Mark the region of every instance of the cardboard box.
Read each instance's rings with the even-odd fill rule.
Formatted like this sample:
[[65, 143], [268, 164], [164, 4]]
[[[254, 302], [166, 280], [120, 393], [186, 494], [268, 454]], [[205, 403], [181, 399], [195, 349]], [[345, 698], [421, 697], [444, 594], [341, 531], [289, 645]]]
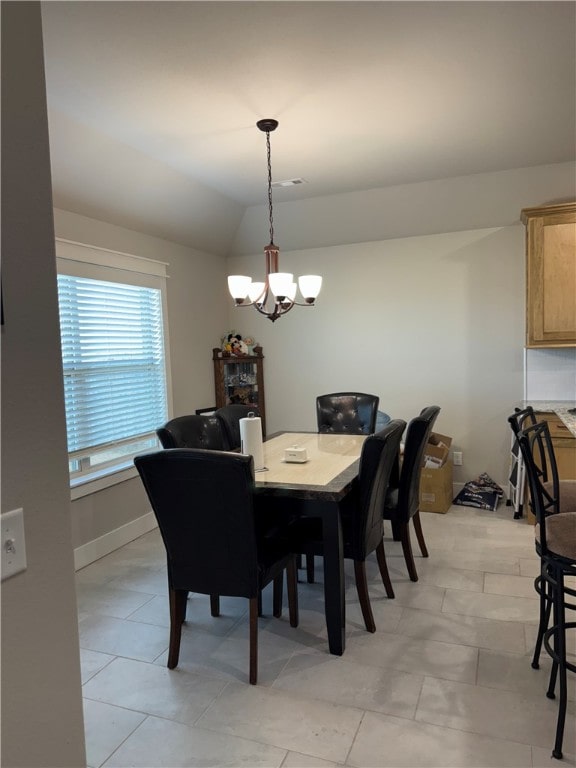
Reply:
[[421, 472], [420, 487], [420, 510], [424, 512], [446, 513], [452, 504], [453, 496], [453, 464], [451, 460], [446, 460], [442, 466], [434, 468], [430, 468], [424, 467]]
[[427, 468], [434, 468], [443, 466], [448, 460], [452, 438], [432, 431], [425, 449], [424, 460], [424, 466]]

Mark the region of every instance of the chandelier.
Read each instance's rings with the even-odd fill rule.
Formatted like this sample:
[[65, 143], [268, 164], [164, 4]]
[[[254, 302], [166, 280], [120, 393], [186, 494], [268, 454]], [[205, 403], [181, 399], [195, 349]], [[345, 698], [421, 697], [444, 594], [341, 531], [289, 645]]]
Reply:
[[[268, 181], [268, 197], [270, 242], [264, 249], [266, 264], [265, 282], [254, 282], [251, 277], [240, 275], [232, 275], [228, 277], [228, 288], [237, 308], [252, 306], [260, 313], [267, 317], [273, 322], [296, 306], [313, 306], [321, 288], [323, 277], [316, 275], [305, 275], [298, 278], [298, 287], [292, 273], [279, 272], [279, 249], [274, 243], [270, 133], [278, 127], [278, 121], [271, 119], [263, 119], [256, 122], [257, 127], [266, 134]], [[304, 302], [296, 301], [297, 286]]]

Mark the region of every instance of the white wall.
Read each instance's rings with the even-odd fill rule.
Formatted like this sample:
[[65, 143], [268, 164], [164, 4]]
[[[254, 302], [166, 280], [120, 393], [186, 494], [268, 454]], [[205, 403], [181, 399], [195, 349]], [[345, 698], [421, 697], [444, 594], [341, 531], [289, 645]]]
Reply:
[[[442, 406], [436, 430], [453, 437], [455, 449], [464, 451], [464, 466], [455, 469], [454, 482], [464, 482], [486, 470], [497, 482], [506, 483], [510, 440], [506, 418], [523, 393], [524, 286], [524, 228], [519, 224], [507, 227], [483, 229], [281, 253], [281, 268], [296, 274], [315, 273], [324, 275], [323, 289], [315, 308], [297, 308], [273, 324], [252, 310], [230, 310], [230, 324], [245, 335], [253, 335], [264, 347], [268, 432], [283, 429], [315, 429], [315, 396], [323, 392], [351, 389], [379, 394], [381, 411], [408, 420], [429, 403]], [[263, 256], [237, 257], [231, 262], [236, 272], [255, 275], [263, 272]]]
[[[314, 400], [320, 392], [351, 388], [380, 394], [382, 411], [408, 420], [425, 405], [436, 402], [442, 409], [436, 428], [454, 438], [454, 448], [463, 451], [464, 465], [455, 469], [454, 480], [462, 483], [485, 471], [506, 486], [510, 440], [506, 417], [524, 396], [524, 352], [525, 282], [524, 229], [520, 222], [521, 208], [576, 198], [576, 163], [570, 162], [438, 180], [290, 202], [288, 190], [274, 190], [275, 241], [281, 247], [280, 268], [295, 274], [320, 273], [325, 283], [316, 309], [297, 308], [274, 324], [250, 310], [229, 310], [230, 326], [255, 337], [264, 346], [268, 429], [315, 428]], [[229, 271], [263, 277], [264, 259], [261, 249], [266, 242], [266, 206], [255, 206], [246, 210], [235, 240]]]
[[85, 760], [75, 584], [70, 525], [70, 503], [59, 332], [49, 156], [39, 2], [2, 3], [2, 283], [5, 324], [2, 328], [2, 511], [23, 507], [28, 569], [2, 583], [2, 763], [3, 767], [80, 768]]
[[[54, 206], [131, 229], [144, 231], [156, 237], [182, 243], [194, 243], [196, 248], [225, 256], [243, 213], [243, 206], [173, 168], [84, 124], [78, 122], [52, 108], [49, 112], [50, 143], [53, 155]], [[78, 177], [89, 179], [90, 183], [81, 185], [79, 193]]]
[[525, 399], [530, 400], [567, 401], [576, 401], [576, 348], [526, 349], [526, 368]]
[[[168, 262], [169, 278], [167, 282], [169, 333], [169, 346], [172, 372], [173, 416], [193, 413], [196, 408], [208, 407], [214, 404], [214, 387], [212, 357], [212, 348], [219, 345], [221, 336], [226, 330], [227, 307], [226, 268], [224, 259], [164, 240], [65, 211], [55, 210], [55, 228], [57, 237]], [[79, 547], [143, 517], [151, 510], [140, 481], [137, 477], [93, 494], [74, 500], [72, 504], [72, 530], [74, 548]]]
[[[300, 200], [290, 200], [290, 188], [274, 189], [274, 218], [276, 242], [286, 250], [298, 250], [306, 248], [377, 241], [387, 239], [519, 224], [521, 208], [574, 199], [576, 195], [576, 162], [567, 162], [429, 181]], [[236, 255], [248, 255], [261, 251], [266, 236], [267, 209], [264, 204], [247, 209], [237, 232], [232, 253]]]

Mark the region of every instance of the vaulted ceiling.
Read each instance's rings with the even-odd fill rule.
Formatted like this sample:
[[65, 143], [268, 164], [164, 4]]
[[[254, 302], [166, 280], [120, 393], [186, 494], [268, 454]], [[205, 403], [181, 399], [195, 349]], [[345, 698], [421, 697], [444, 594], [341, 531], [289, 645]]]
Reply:
[[266, 138], [254, 125], [260, 118], [275, 117], [280, 125], [271, 137], [274, 180], [302, 177], [307, 183], [274, 191], [274, 200], [285, 201], [493, 171], [569, 161], [576, 159], [576, 5], [572, 2], [211, 2], [47, 2], [42, 5], [55, 205], [169, 238], [215, 253], [226, 253], [246, 207], [266, 202]]

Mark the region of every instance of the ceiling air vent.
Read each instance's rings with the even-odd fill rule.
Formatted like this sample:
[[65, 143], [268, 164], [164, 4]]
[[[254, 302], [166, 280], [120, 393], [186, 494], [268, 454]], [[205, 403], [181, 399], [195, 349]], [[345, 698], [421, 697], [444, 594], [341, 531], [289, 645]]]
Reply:
[[280, 181], [272, 182], [271, 186], [275, 188], [284, 187], [288, 187], [308, 183], [302, 178], [296, 178]]

